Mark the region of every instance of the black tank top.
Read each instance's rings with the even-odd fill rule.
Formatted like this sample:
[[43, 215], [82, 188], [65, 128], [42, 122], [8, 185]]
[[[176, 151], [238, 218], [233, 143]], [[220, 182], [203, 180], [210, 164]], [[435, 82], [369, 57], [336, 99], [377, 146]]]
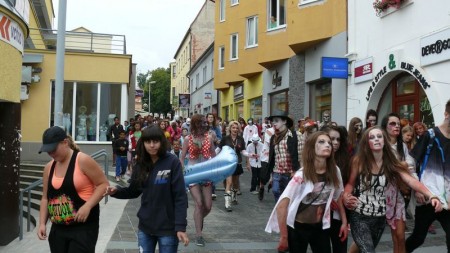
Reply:
[[56, 225], [74, 226], [89, 225], [98, 226], [99, 222], [99, 204], [93, 207], [90, 212], [86, 222], [82, 223], [75, 222], [74, 219], [76, 213], [85, 202], [78, 194], [75, 187], [73, 177], [75, 168], [75, 164], [78, 152], [74, 150], [61, 186], [59, 189], [55, 189], [52, 184], [56, 161], [53, 162], [49, 175], [47, 195], [49, 216], [52, 223]]

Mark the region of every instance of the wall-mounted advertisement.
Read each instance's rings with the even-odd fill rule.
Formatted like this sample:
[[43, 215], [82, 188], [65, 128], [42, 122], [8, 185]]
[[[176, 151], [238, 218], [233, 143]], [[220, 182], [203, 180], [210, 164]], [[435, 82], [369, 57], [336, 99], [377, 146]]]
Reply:
[[179, 94], [179, 107], [182, 108], [189, 108], [190, 106], [190, 94]]
[[347, 79], [348, 77], [348, 58], [325, 57], [322, 57], [322, 77], [325, 78], [332, 78]]

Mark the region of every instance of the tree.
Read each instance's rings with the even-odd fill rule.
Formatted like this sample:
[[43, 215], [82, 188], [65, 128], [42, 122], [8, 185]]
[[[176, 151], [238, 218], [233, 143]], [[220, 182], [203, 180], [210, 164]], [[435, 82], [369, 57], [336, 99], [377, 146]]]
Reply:
[[146, 96], [148, 99], [148, 88], [150, 84], [151, 98], [151, 112], [156, 113], [162, 113], [166, 114], [171, 112], [170, 95], [170, 68], [157, 68], [157, 69], [147, 72], [146, 76], [147, 75], [151, 75], [149, 79], [144, 79], [146, 80], [144, 88], [144, 97]]
[[142, 89], [147, 86], [147, 82], [148, 78], [150, 75], [150, 71], [146, 71], [148, 72], [144, 74], [145, 73], [139, 73], [137, 77], [137, 79], [138, 87]]

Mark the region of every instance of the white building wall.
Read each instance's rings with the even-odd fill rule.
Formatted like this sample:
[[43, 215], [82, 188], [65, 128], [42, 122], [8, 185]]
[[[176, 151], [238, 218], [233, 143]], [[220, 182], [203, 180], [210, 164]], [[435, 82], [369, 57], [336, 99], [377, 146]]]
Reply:
[[[377, 82], [372, 83], [375, 79], [355, 84], [354, 75], [349, 79], [348, 94], [347, 120], [355, 116], [364, 119], [367, 108], [376, 109], [382, 94], [388, 83], [397, 73], [408, 72], [401, 68], [401, 62], [409, 63], [424, 76], [430, 87], [424, 90], [430, 102], [436, 124], [440, 124], [443, 120], [444, 106], [450, 96], [448, 91], [450, 87], [450, 77], [448, 73], [450, 69], [450, 58], [442, 62], [426, 66], [421, 66], [421, 47], [420, 43], [422, 38], [450, 27], [450, 0], [435, 0], [431, 1], [411, 0], [406, 1], [400, 9], [391, 8], [378, 18], [372, 5], [373, 1], [348, 0], [348, 56], [352, 63], [352, 71], [355, 62], [373, 56], [373, 78], [386, 66], [387, 70]], [[396, 67], [389, 69], [390, 54], [394, 56]], [[373, 86], [373, 91], [368, 100], [366, 97], [371, 86]]]

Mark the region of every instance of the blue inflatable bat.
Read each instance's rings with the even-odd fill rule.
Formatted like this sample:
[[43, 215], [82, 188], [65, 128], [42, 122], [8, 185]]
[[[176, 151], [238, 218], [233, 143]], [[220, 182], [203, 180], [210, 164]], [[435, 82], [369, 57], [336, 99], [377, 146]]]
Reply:
[[238, 160], [237, 156], [235, 152], [231, 147], [227, 146], [223, 146], [221, 151], [218, 155], [211, 159], [197, 164], [185, 166], [184, 175], [185, 185], [186, 185], [209, 181], [216, 182], [226, 179], [229, 176], [233, 174], [236, 168]]

